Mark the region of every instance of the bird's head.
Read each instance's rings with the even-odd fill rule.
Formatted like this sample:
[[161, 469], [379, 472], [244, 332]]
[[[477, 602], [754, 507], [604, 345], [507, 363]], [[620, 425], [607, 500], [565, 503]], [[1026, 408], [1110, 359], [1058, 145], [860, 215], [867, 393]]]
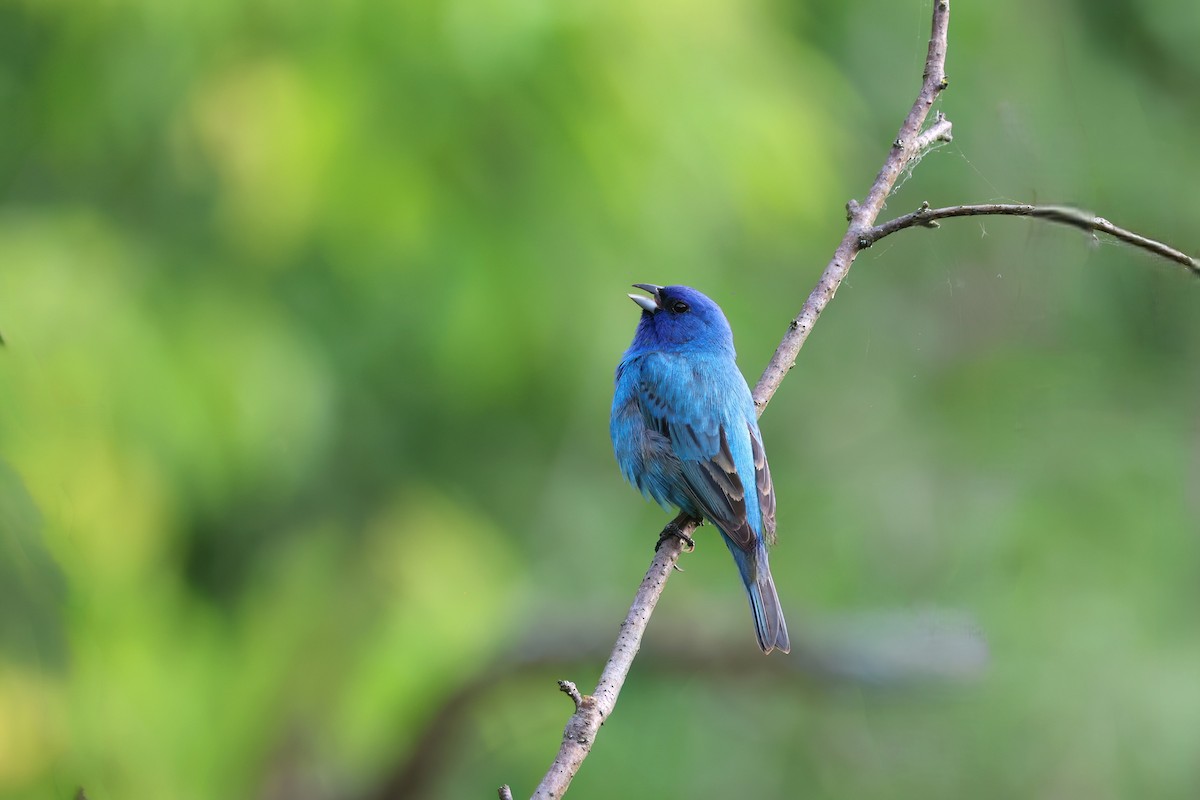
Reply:
[[634, 294], [628, 295], [642, 310], [633, 345], [634, 349], [661, 350], [708, 350], [733, 352], [733, 339], [729, 324], [719, 306], [701, 292], [686, 286], [672, 286], [662, 287], [651, 284], [635, 284], [635, 287], [650, 293], [650, 297]]

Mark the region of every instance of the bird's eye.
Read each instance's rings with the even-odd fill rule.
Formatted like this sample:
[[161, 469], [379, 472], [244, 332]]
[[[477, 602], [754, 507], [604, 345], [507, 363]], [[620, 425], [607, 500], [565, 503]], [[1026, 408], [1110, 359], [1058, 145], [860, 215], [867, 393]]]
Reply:
[[680, 300], [675, 300], [670, 306], [671, 311], [675, 313], [683, 313], [689, 310], [688, 304]]

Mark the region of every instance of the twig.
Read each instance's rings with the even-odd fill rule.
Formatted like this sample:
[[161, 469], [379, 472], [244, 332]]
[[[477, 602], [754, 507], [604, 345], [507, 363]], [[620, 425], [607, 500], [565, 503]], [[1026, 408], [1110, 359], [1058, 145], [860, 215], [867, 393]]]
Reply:
[[499, 800], [513, 800], [513, 795], [510, 787], [506, 784], [499, 787], [498, 792]]
[[[655, 606], [684, 546], [682, 539], [674, 535], [664, 538], [640, 586], [627, 616], [621, 626], [618, 638], [593, 695], [581, 695], [570, 681], [559, 681], [560, 689], [572, 698], [577, 708], [565, 727], [562, 745], [550, 769], [532, 796], [540, 800], [561, 797], [590, 751], [591, 745], [602, 724], [611, 713], [640, 646], [642, 637]], [[664, 529], [664, 535], [673, 527], [685, 535], [693, 534], [698, 521], [681, 514]]]
[[571, 698], [575, 705], [577, 712], [584, 704], [584, 699], [574, 683], [568, 680], [559, 680], [558, 683], [560, 690]]
[[949, 142], [953, 141], [952, 132], [952, 124], [940, 110], [935, 116], [935, 122], [928, 128], [917, 136], [912, 147], [913, 155], [918, 155], [923, 153], [938, 142]]
[[794, 366], [799, 352], [817, 319], [834, 296], [863, 246], [860, 238], [871, 229], [896, 181], [914, 156], [919, 155], [937, 140], [947, 140], [951, 133], [951, 123], [940, 113], [928, 131], [921, 131], [930, 109], [947, 84], [944, 67], [946, 55], [950, 0], [935, 0], [931, 33], [920, 91], [901, 127], [889, 153], [862, 204], [851, 200], [847, 205], [849, 227], [829, 263], [778, 347], [752, 392], [760, 416], [788, 371]]
[[1117, 226], [1105, 219], [1076, 208], [1061, 206], [1042, 206], [1027, 204], [976, 204], [932, 208], [924, 202], [918, 210], [875, 226], [860, 236], [860, 247], [865, 248], [894, 233], [914, 226], [937, 227], [937, 220], [957, 217], [980, 216], [1023, 216], [1075, 227], [1086, 231], [1102, 233], [1182, 265], [1200, 277], [1200, 261], [1168, 245]]

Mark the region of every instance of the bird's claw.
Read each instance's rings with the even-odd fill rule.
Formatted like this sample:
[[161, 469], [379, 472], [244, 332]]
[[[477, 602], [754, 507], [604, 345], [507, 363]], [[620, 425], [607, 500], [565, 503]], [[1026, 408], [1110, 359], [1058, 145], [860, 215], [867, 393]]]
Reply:
[[655, 547], [656, 553], [668, 539], [678, 538], [686, 548], [687, 552], [693, 552], [695, 548], [695, 543], [693, 539], [682, 531], [676, 523], [671, 522], [663, 530]]

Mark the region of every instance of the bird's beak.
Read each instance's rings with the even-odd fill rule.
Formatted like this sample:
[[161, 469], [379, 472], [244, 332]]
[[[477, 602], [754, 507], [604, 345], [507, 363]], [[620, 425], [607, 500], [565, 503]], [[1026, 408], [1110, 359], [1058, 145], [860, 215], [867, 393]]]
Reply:
[[641, 289], [651, 294], [653, 298], [649, 298], [635, 294], [628, 294], [629, 298], [632, 300], [644, 310], [652, 314], [660, 308], [660, 297], [659, 293], [663, 287], [651, 284], [634, 284], [634, 287]]

